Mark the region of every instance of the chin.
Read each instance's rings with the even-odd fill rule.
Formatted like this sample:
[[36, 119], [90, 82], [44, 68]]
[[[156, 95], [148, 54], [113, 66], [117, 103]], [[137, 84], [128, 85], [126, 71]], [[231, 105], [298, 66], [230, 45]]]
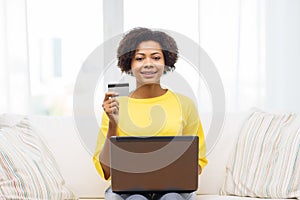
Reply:
[[148, 85], [155, 84], [160, 84], [159, 81], [151, 80], [145, 80], [141, 82], [143, 86], [144, 85]]

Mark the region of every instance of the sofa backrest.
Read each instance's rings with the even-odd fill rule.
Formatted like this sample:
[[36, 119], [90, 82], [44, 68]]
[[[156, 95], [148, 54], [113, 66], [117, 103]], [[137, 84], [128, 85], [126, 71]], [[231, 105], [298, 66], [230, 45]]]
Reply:
[[[244, 113], [226, 113], [225, 120], [221, 132], [215, 144], [207, 156], [208, 164], [203, 171], [203, 172], [199, 177], [199, 187], [197, 192], [200, 194], [219, 194], [221, 188], [225, 179], [226, 173], [226, 165], [232, 151], [236, 142], [237, 137], [244, 122], [250, 113], [246, 112]], [[204, 130], [207, 129], [206, 125], [206, 119], [204, 115], [203, 122], [204, 126]]]
[[[43, 137], [53, 154], [57, 162], [61, 172], [66, 182], [66, 186], [74, 192], [77, 197], [103, 197], [105, 189], [109, 186], [110, 182], [100, 178], [93, 165], [92, 159], [92, 155], [85, 149], [80, 137], [76, 131], [75, 123], [72, 117], [60, 117], [38, 116], [31, 116], [29, 117]], [[201, 194], [218, 194], [225, 177], [225, 166], [231, 151], [233, 147], [240, 128], [247, 114], [227, 114], [221, 134], [212, 150], [208, 155], [208, 164], [199, 178], [199, 188], [197, 192]], [[207, 131], [209, 121], [208, 117], [203, 116], [202, 119], [204, 130]]]

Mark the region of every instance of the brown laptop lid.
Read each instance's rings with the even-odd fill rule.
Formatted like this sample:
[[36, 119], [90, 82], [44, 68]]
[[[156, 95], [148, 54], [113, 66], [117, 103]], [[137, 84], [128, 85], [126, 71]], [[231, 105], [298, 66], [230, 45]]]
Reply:
[[125, 193], [129, 192], [168, 192], [172, 191], [181, 192], [189, 192], [197, 190], [198, 184], [198, 136], [186, 136], [164, 137], [158, 136], [160, 137], [111, 137], [111, 178], [112, 190], [115, 192]]

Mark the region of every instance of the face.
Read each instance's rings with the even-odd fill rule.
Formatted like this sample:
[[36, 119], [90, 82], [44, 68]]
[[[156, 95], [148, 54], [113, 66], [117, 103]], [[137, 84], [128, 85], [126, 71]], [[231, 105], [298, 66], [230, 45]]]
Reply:
[[160, 83], [160, 79], [163, 74], [164, 70], [165, 63], [163, 53], [160, 44], [154, 41], [144, 41], [139, 44], [136, 51], [131, 63], [131, 68], [132, 72], [136, 79], [137, 83], [137, 87], [139, 87], [145, 84], [154, 84], [152, 83], [158, 84]]

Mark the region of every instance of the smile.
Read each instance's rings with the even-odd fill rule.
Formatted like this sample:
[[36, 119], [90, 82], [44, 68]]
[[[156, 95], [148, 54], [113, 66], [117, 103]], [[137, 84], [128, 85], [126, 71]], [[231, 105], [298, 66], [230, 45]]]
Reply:
[[150, 71], [146, 71], [148, 72], [143, 71], [145, 72], [141, 72], [142, 76], [146, 78], [150, 78], [154, 77], [157, 72], [155, 71], [156, 72]]

